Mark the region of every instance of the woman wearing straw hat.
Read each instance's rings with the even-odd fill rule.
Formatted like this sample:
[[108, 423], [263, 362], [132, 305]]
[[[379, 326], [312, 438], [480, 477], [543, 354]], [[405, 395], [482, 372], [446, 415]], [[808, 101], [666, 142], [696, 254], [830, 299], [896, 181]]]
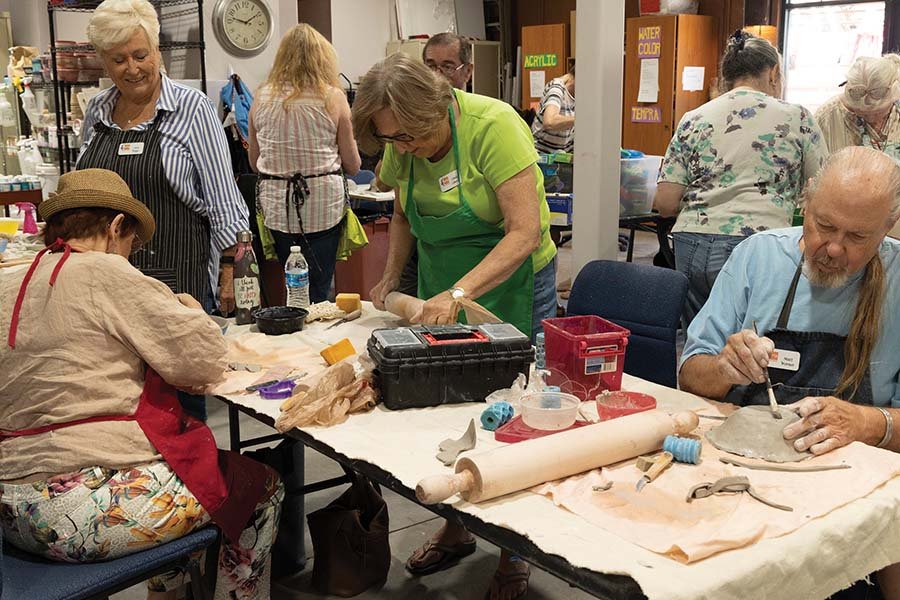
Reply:
[[[217, 382], [226, 368], [226, 345], [217, 325], [204, 314], [198, 302], [186, 294], [177, 296], [164, 284], [140, 273], [127, 259], [153, 237], [157, 225], [144, 203], [134, 198], [124, 180], [109, 170], [89, 169], [63, 174], [56, 194], [40, 205], [46, 247], [27, 270], [0, 273], [0, 489], [0, 526], [5, 540], [23, 550], [59, 561], [88, 562], [115, 558], [176, 539], [213, 521], [224, 533], [216, 598], [230, 597], [238, 589], [242, 598], [268, 598], [265, 564], [275, 536], [283, 490], [275, 472], [238, 454], [218, 453], [212, 433], [202, 422], [182, 414], [175, 388], [198, 390]], [[166, 573], [150, 580], [151, 597], [171, 599], [183, 576]], [[241, 481], [240, 489], [231, 489], [234, 479]]]

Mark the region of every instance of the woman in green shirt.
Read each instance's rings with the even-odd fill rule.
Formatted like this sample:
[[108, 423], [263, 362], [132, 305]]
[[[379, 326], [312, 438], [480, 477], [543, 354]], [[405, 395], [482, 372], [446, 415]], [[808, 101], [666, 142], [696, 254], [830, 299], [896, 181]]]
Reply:
[[386, 295], [397, 288], [402, 270], [416, 242], [419, 253], [418, 296], [427, 300], [422, 317], [423, 323], [440, 324], [455, 322], [453, 299], [463, 297], [472, 298], [528, 335], [540, 330], [541, 320], [555, 315], [555, 247], [549, 235], [549, 214], [530, 130], [510, 106], [497, 100], [452, 89], [446, 81], [418, 61], [397, 53], [376, 64], [360, 82], [353, 108], [354, 129], [362, 149], [372, 154], [385, 144], [380, 178], [398, 194], [391, 225], [388, 259], [383, 279], [370, 293], [375, 306], [381, 308]]
[[[383, 308], [384, 297], [399, 286], [400, 275], [415, 243], [419, 254], [418, 296], [426, 300], [421, 317], [423, 324], [455, 323], [454, 299], [468, 296], [530, 336], [541, 330], [541, 320], [556, 315], [555, 248], [549, 234], [549, 213], [531, 131], [514, 110], [501, 101], [452, 89], [449, 83], [420, 62], [398, 53], [378, 62], [361, 81], [353, 107], [353, 127], [361, 148], [371, 154], [385, 144], [380, 179], [396, 191], [386, 272], [370, 294], [375, 307]], [[475, 550], [475, 540], [462, 526], [447, 522], [431, 541], [414, 553], [406, 565], [413, 574], [428, 574], [442, 569]], [[519, 598], [527, 591], [528, 565], [503, 552], [488, 598]]]

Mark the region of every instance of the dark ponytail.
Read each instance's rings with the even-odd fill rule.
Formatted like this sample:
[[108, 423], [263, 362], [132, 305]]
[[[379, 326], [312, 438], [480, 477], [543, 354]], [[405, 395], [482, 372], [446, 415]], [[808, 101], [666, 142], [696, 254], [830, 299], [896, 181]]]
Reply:
[[780, 63], [781, 58], [778, 50], [765, 39], [757, 37], [746, 31], [738, 29], [729, 37], [720, 67], [720, 75], [723, 83], [724, 91], [731, 90], [737, 80], [748, 77], [753, 78], [757, 77], [767, 70], [773, 68]]

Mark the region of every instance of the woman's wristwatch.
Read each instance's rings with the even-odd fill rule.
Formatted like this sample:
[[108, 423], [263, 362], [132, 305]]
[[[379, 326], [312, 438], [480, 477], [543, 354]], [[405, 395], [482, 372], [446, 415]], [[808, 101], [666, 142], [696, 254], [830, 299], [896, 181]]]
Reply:
[[464, 289], [460, 287], [453, 287], [448, 290], [453, 300], [459, 300], [465, 297], [466, 294]]

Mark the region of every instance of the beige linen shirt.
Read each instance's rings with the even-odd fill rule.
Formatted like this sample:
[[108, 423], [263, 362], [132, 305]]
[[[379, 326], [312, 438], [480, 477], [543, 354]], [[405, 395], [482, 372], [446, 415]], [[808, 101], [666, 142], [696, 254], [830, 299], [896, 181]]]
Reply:
[[[21, 310], [15, 350], [7, 342], [13, 308], [26, 269], [0, 271], [0, 430], [21, 430], [97, 416], [134, 414], [143, 388], [145, 365], [152, 367], [169, 383], [178, 387], [202, 386], [218, 381], [225, 369], [226, 344], [217, 325], [200, 310], [184, 307], [165, 284], [141, 274], [121, 256], [96, 252], [73, 253], [62, 268], [53, 288], [48, 280], [62, 253], [44, 255], [28, 286]], [[17, 480], [30, 476], [68, 473], [89, 466], [124, 468], [162, 459], [135, 421], [110, 421], [77, 425], [45, 433], [0, 441], [0, 481]]]

